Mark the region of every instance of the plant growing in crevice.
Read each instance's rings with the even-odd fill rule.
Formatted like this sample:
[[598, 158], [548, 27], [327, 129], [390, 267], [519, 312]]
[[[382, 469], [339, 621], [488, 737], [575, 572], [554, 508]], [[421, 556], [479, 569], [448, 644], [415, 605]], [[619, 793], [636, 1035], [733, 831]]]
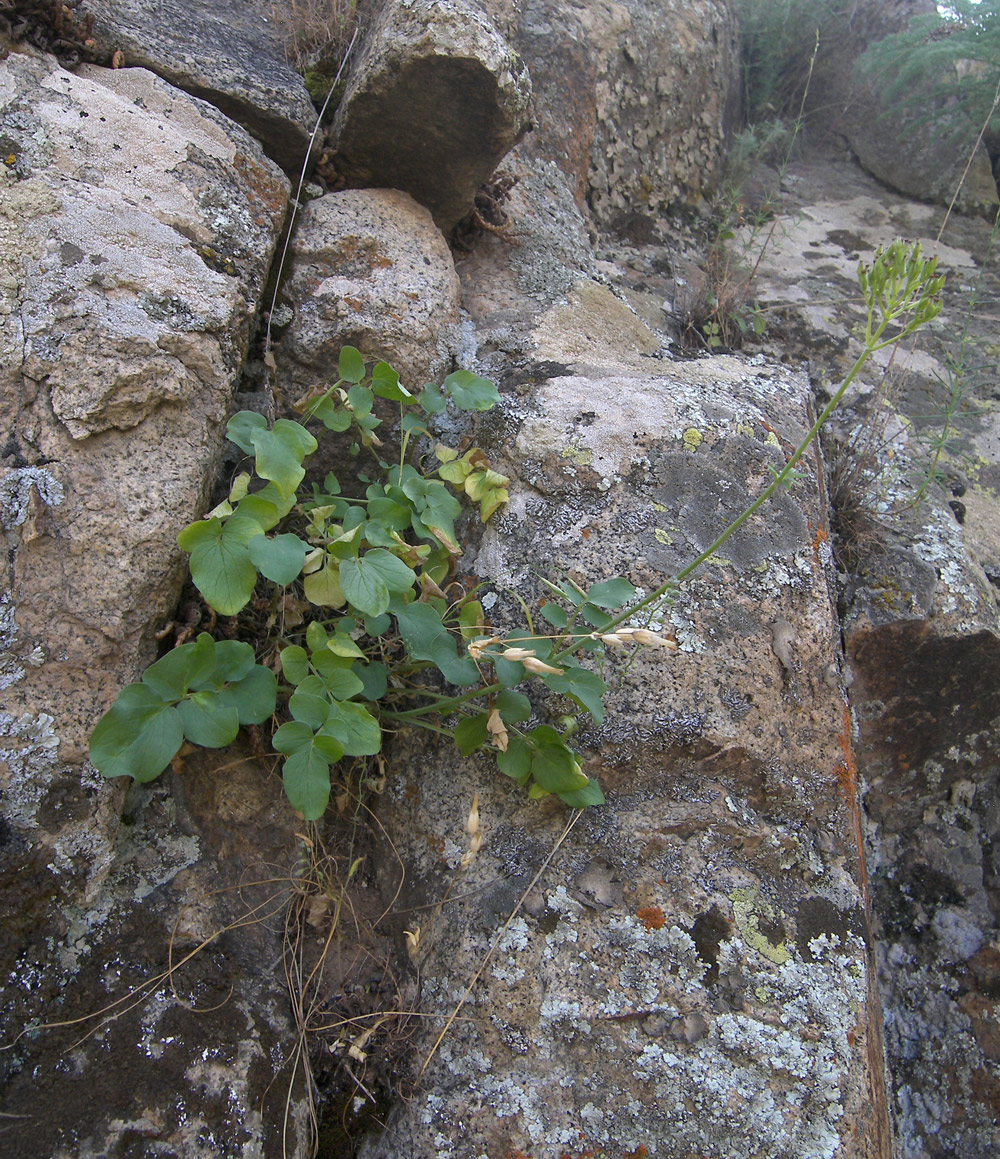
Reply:
[[[462, 370], [413, 396], [385, 362], [369, 370], [356, 349], [343, 348], [338, 381], [299, 400], [302, 416], [370, 451], [376, 468], [360, 475], [364, 494], [348, 497], [334, 473], [305, 491], [306, 464], [319, 445], [305, 425], [283, 418], [269, 426], [260, 414], [240, 411], [229, 423], [228, 436], [255, 464], [236, 479], [226, 500], [181, 533], [178, 544], [190, 554], [191, 578], [208, 604], [222, 616], [238, 615], [261, 585], [269, 595], [273, 638], [267, 645], [269, 665], [258, 663], [248, 643], [215, 640], [207, 632], [166, 654], [122, 693], [91, 735], [91, 760], [104, 775], [153, 780], [167, 767], [185, 741], [209, 747], [229, 745], [241, 726], [262, 724], [277, 710], [279, 688], [289, 716], [272, 735], [289, 800], [308, 820], [322, 817], [330, 797], [330, 768], [345, 757], [370, 757], [381, 752], [385, 732], [409, 725], [453, 736], [463, 755], [489, 747], [503, 771], [537, 797], [553, 793], [577, 808], [604, 800], [558, 728], [533, 721], [532, 703], [517, 687], [535, 677], [601, 720], [605, 683], [576, 656], [624, 644], [663, 645], [655, 634], [608, 627], [614, 612], [636, 596], [625, 579], [595, 584], [585, 592], [566, 585], [560, 590], [573, 606], [552, 635], [537, 636], [529, 617], [527, 631], [503, 636], [488, 631], [481, 603], [452, 578], [460, 550], [456, 528], [464, 500], [476, 505], [484, 522], [507, 501], [507, 483], [477, 447], [461, 452], [438, 443], [423, 457], [409, 454], [416, 439], [430, 437], [429, 419], [451, 405], [461, 411], [487, 412], [500, 398], [493, 383]], [[391, 463], [382, 457], [374, 399], [396, 402], [401, 410], [399, 456]], [[284, 615], [290, 588], [313, 610], [293, 626]]]
[[[776, 211], [781, 202], [781, 185], [793, 156], [803, 125], [805, 104], [819, 45], [818, 32], [796, 116], [789, 129], [780, 118], [749, 124], [731, 143], [726, 173], [714, 206], [710, 242], [699, 282], [680, 299], [682, 336], [689, 345], [702, 345], [709, 350], [739, 349], [748, 338], [764, 336], [767, 326], [766, 310], [752, 298], [755, 277], [779, 223]], [[751, 176], [757, 163], [778, 159], [772, 188], [748, 196]]]
[[[490, 629], [476, 594], [455, 581], [461, 497], [477, 506], [484, 522], [507, 501], [507, 483], [477, 447], [460, 451], [436, 442], [424, 455], [411, 455], [414, 443], [431, 437], [431, 417], [449, 407], [484, 413], [500, 400], [494, 384], [464, 370], [413, 395], [385, 362], [368, 369], [357, 350], [347, 347], [341, 353], [338, 381], [299, 400], [302, 417], [353, 440], [352, 451], [369, 450], [378, 470], [358, 475], [364, 494], [348, 497], [334, 473], [305, 491], [306, 463], [318, 444], [305, 425], [281, 418], [270, 427], [258, 413], [240, 412], [229, 423], [229, 438], [254, 460], [254, 471], [238, 475], [226, 500], [182, 532], [178, 543], [190, 553], [191, 579], [220, 615], [236, 615], [262, 585], [270, 600], [273, 638], [264, 644], [268, 665], [258, 663], [250, 645], [201, 635], [152, 664], [140, 681], [127, 686], [91, 735], [91, 760], [104, 776], [153, 780], [168, 766], [185, 740], [212, 748], [230, 744], [241, 726], [265, 722], [277, 712], [280, 674], [284, 721], [272, 735], [289, 800], [309, 820], [324, 815], [331, 792], [331, 767], [346, 757], [369, 757], [381, 752], [386, 732], [411, 726], [450, 736], [464, 755], [489, 749], [501, 771], [538, 797], [554, 794], [575, 808], [602, 803], [603, 794], [567, 743], [575, 721], [538, 722], [522, 684], [536, 679], [602, 723], [607, 686], [601, 673], [609, 655], [622, 649], [677, 647], [649, 627], [656, 610], [779, 490], [794, 483], [798, 464], [870, 357], [918, 330], [939, 313], [942, 280], [918, 247], [896, 241], [857, 272], [867, 310], [862, 353], [781, 471], [703, 553], [641, 601], [630, 581], [618, 577], [583, 587], [568, 581], [546, 584], [555, 598], [540, 610], [551, 632], [539, 633], [525, 605], [526, 629], [499, 634]], [[382, 457], [375, 398], [400, 405], [400, 454], [392, 463]], [[312, 611], [294, 624], [284, 618], [288, 588], [301, 593]]]

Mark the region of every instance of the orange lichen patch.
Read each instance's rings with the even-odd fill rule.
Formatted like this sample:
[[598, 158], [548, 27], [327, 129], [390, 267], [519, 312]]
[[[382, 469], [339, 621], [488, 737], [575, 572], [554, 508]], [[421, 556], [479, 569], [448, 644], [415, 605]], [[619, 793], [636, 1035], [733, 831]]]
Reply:
[[853, 807], [856, 803], [858, 773], [851, 735], [851, 719], [849, 707], [845, 705], [843, 709], [843, 730], [838, 738], [838, 742], [844, 755], [843, 760], [837, 764], [837, 776], [849, 807]]
[[641, 1144], [633, 1151], [623, 1153], [623, 1159], [647, 1159], [649, 1152], [646, 1146]]
[[662, 929], [666, 922], [666, 918], [662, 909], [657, 906], [650, 906], [641, 908], [637, 911], [636, 915], [648, 931]]
[[813, 552], [818, 555], [822, 544], [829, 544], [829, 536], [826, 530], [820, 525], [813, 538], [812, 543]]

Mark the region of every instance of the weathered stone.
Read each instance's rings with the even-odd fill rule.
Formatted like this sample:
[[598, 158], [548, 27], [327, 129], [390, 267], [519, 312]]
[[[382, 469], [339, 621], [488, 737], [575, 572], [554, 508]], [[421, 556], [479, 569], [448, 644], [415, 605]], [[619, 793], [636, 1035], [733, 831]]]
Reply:
[[[679, 653], [643, 653], [620, 684], [609, 659], [609, 716], [600, 726], [584, 719], [572, 742], [608, 794], [608, 804], [586, 812], [559, 845], [570, 812], [554, 802], [531, 803], [484, 758], [460, 762], [434, 739], [409, 738], [397, 748], [380, 819], [406, 862], [400, 925], [422, 920], [417, 951], [424, 1016], [414, 1034], [418, 1069], [494, 941], [498, 948], [385, 1137], [365, 1154], [453, 1155], [585, 1153], [740, 1155], [886, 1156], [885, 1115], [870, 983], [849, 717], [844, 706], [820, 487], [813, 475], [769, 507], [654, 616], [653, 625], [676, 633]], [[486, 531], [470, 567], [489, 584], [483, 600], [492, 624], [507, 628], [520, 614], [516, 596], [535, 609], [545, 596], [537, 575], [587, 584], [619, 572], [648, 592], [711, 541], [805, 431], [808, 385], [803, 376], [719, 358], [649, 374], [556, 377], [515, 398], [477, 433], [514, 481], [511, 505]], [[485, 840], [462, 874], [463, 820], [476, 791]], [[538, 723], [576, 709], [540, 686], [529, 689]], [[507, 922], [550, 852], [555, 853], [524, 906]]]
[[535, 155], [556, 161], [567, 173], [580, 206], [587, 204], [598, 224], [642, 241], [650, 240], [667, 211], [699, 209], [718, 176], [724, 138], [734, 126], [739, 92], [736, 24], [727, 0], [710, 0], [694, 5], [676, 0], [575, 5], [554, 0], [524, 5], [516, 44], [532, 74], [539, 127], [528, 143]]
[[[244, 970], [263, 951], [234, 937], [228, 966], [208, 951], [175, 977], [178, 993], [200, 1007], [217, 1005], [232, 984], [240, 997], [202, 1024], [155, 974], [166, 967], [173, 920], [227, 879], [219, 871], [225, 854], [195, 816], [143, 789], [125, 807], [134, 826], [120, 824], [124, 786], [103, 782], [86, 763], [88, 735], [101, 714], [155, 652], [154, 633], [173, 612], [182, 578], [177, 532], [205, 509], [232, 393], [287, 202], [288, 182], [246, 133], [220, 113], [141, 69], [62, 71], [52, 59], [12, 53], [0, 66], [2, 363], [0, 418], [4, 432], [0, 477], [2, 682], [0, 875], [5, 919], [0, 947], [4, 1020], [1, 1060], [6, 1088], [5, 1146], [20, 1156], [107, 1155], [160, 1139], [177, 1154], [199, 1154], [198, 1135], [232, 1134], [233, 1144], [264, 1154], [258, 1101], [292, 1032], [269, 983]], [[88, 1021], [17, 1037], [31, 1025], [90, 1017], [144, 983], [152, 989], [110, 1026]], [[224, 898], [204, 905], [206, 930], [228, 920]], [[176, 876], [189, 869], [190, 894]]]
[[295, 314], [275, 351], [284, 389], [292, 394], [335, 379], [340, 349], [348, 344], [358, 347], [368, 359], [385, 359], [399, 372], [405, 385], [415, 390], [449, 372], [459, 343], [458, 281], [449, 249], [428, 213], [407, 194], [394, 190], [348, 190], [326, 195], [308, 203], [299, 216], [290, 255], [290, 274], [282, 292]]
[[406, 191], [430, 210], [438, 226], [447, 233], [472, 208], [475, 192], [528, 129], [531, 86], [526, 68], [479, 7], [467, 0], [389, 0], [369, 33], [362, 53], [352, 71], [330, 135], [337, 150], [337, 169], [351, 186], [386, 186]]
[[126, 65], [149, 69], [192, 95], [205, 99], [252, 133], [261, 143], [266, 153], [288, 172], [298, 174], [306, 159], [316, 114], [302, 78], [286, 63], [284, 44], [269, 0], [142, 0], [136, 3], [123, 3], [119, 0], [87, 0], [86, 10], [95, 16], [94, 38], [109, 60], [114, 51], [122, 51]]

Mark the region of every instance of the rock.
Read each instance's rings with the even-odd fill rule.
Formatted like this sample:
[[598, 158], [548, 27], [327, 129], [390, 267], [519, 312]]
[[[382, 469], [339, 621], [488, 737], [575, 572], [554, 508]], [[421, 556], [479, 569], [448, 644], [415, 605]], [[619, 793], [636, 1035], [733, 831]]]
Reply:
[[580, 207], [588, 205], [598, 225], [639, 241], [650, 241], [668, 210], [699, 210], [719, 175], [723, 141], [735, 124], [739, 90], [736, 24], [728, 0], [706, 0], [694, 5], [673, 0], [575, 5], [555, 0], [524, 6], [516, 45], [529, 67], [535, 85], [538, 129], [528, 143], [535, 155], [555, 161], [566, 172]]
[[352, 186], [382, 186], [404, 190], [430, 210], [438, 227], [446, 233], [472, 208], [475, 192], [529, 128], [531, 84], [526, 68], [480, 8], [466, 0], [389, 0], [369, 32], [363, 50], [353, 68], [331, 132], [339, 174]]
[[[880, 0], [863, 0], [848, 11], [830, 12], [822, 30], [807, 100], [810, 129], [817, 134], [841, 133], [862, 166], [880, 181], [906, 196], [949, 206], [958, 190], [956, 205], [961, 212], [982, 214], [992, 222], [998, 205], [997, 189], [986, 147], [979, 145], [971, 160], [964, 146], [940, 131], [944, 122], [926, 116], [934, 106], [942, 114], [946, 105], [933, 93], [934, 83], [928, 79], [925, 99], [910, 91], [918, 112], [906, 114], [882, 101], [876, 80], [857, 75], [858, 58], [872, 44], [907, 27], [914, 16], [924, 16], [935, 12], [933, 0], [901, 0], [887, 4]], [[801, 50], [805, 62], [815, 49], [810, 29], [809, 40]]]
[[[173, 922], [196, 902], [209, 933], [230, 921], [236, 896], [210, 897], [265, 850], [259, 841], [228, 863], [210, 824], [157, 789], [134, 792], [121, 811], [126, 786], [102, 781], [86, 761], [89, 732], [120, 690], [155, 654], [154, 634], [173, 613], [182, 579], [177, 531], [205, 510], [231, 399], [287, 203], [288, 182], [247, 134], [216, 110], [141, 69], [63, 71], [50, 57], [13, 53], [0, 65], [2, 306], [0, 523], [4, 539], [0, 608], [2, 711], [0, 878], [5, 919], [0, 949], [4, 1020], [5, 1146], [20, 1156], [106, 1155], [160, 1140], [176, 1154], [196, 1154], [198, 1133], [260, 1148], [259, 1099], [293, 1033], [268, 981], [247, 968], [277, 946], [229, 935], [170, 979], [166, 974]], [[183, 1003], [219, 1009], [202, 1023]], [[99, 1010], [116, 1001], [117, 1021], [102, 1024]], [[24, 1030], [50, 1021], [64, 1024], [53, 1031]]]
[[118, 0], [87, 0], [86, 10], [96, 18], [92, 35], [109, 62], [113, 52], [122, 51], [127, 65], [147, 68], [180, 88], [211, 103], [249, 131], [261, 143], [266, 153], [289, 173], [297, 175], [306, 161], [316, 114], [302, 78], [287, 64], [282, 36], [268, 0], [157, 0], [123, 4]]
[[428, 212], [406, 194], [395, 190], [345, 190], [310, 201], [300, 214], [290, 252], [290, 274], [282, 290], [284, 299], [294, 306], [294, 315], [275, 350], [284, 389], [292, 396], [321, 382], [335, 379], [340, 348], [349, 344], [359, 348], [367, 359], [385, 359], [400, 373], [403, 384], [415, 390], [449, 372], [460, 340], [458, 282], [448, 247]]
[[[532, 804], [485, 757], [463, 761], [434, 737], [408, 737], [395, 750], [380, 820], [405, 863], [399, 922], [422, 916], [417, 959], [424, 1016], [414, 1031], [416, 1088], [385, 1134], [364, 1155], [655, 1153], [683, 1150], [730, 1159], [735, 1139], [753, 1139], [740, 1153], [876, 1154], [885, 1127], [880, 1072], [866, 1054], [874, 1026], [849, 720], [839, 688], [823, 675], [840, 663], [820, 492], [813, 472], [766, 510], [654, 616], [653, 626], [676, 634], [679, 652], [644, 652], [619, 686], [612, 673], [609, 716], [599, 725], [582, 715], [574, 741], [588, 773], [601, 779], [609, 803], [586, 811], [562, 840], [570, 812], [550, 799]], [[504, 629], [520, 618], [518, 598], [534, 610], [545, 600], [538, 576], [588, 585], [618, 572], [649, 592], [712, 540], [805, 430], [808, 384], [801, 374], [717, 358], [640, 373], [562, 375], [512, 393], [478, 433], [502, 470], [514, 477], [511, 506], [488, 527], [470, 567], [489, 584], [481, 596], [492, 624]], [[457, 869], [467, 842], [462, 823], [477, 792], [484, 844], [467, 869]], [[577, 711], [572, 703], [537, 686], [529, 687], [536, 723]], [[795, 630], [785, 663], [773, 652], [773, 626], [780, 618]], [[773, 1115], [774, 1100], [792, 1095], [789, 1114]], [[445, 1024], [472, 982], [464, 1008]]]
[[[913, 203], [880, 188], [847, 165], [817, 159], [788, 170], [787, 216], [781, 217], [759, 270], [761, 299], [781, 305], [783, 326], [822, 370], [842, 375], [859, 351], [856, 335], [863, 316], [854, 280], [857, 264], [899, 234], [921, 239], [946, 276], [943, 313], [915, 342], [876, 358], [835, 424], [840, 449], [832, 486], [842, 583], [841, 620], [850, 671], [858, 770], [864, 781], [879, 985], [886, 1024], [885, 1044], [897, 1146], [907, 1156], [943, 1150], [969, 1159], [997, 1148], [996, 1025], [984, 1011], [994, 1000], [994, 982], [971, 965], [1000, 935], [994, 853], [998, 825], [996, 716], [1000, 713], [1000, 612], [993, 576], [1000, 575], [1000, 506], [996, 501], [998, 432], [1000, 422], [992, 379], [973, 370], [993, 340], [991, 324], [974, 303], [997, 292], [988, 222], [953, 214], [939, 242], [936, 237], [944, 211]], [[937, 439], [947, 442], [928, 481]]]

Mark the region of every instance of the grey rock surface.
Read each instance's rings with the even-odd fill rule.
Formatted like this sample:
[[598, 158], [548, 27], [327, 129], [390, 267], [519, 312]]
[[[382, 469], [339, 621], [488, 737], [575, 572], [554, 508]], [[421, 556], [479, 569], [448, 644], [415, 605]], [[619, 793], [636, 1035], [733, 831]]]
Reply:
[[562, 166], [580, 207], [588, 206], [600, 226], [642, 241], [651, 239], [668, 210], [694, 211], [704, 207], [704, 197], [718, 176], [724, 138], [734, 126], [738, 107], [738, 59], [736, 23], [728, 0], [702, 0], [695, 4], [666, 0], [578, 5], [557, 0], [541, 0], [522, 6], [515, 44], [531, 71], [539, 127], [528, 143], [534, 154]]
[[471, 210], [476, 191], [530, 126], [531, 81], [525, 66], [480, 8], [467, 0], [389, 0], [368, 33], [363, 48], [349, 75], [347, 89], [338, 109], [331, 137], [337, 152], [337, 169], [349, 185], [403, 189], [430, 210], [438, 226], [446, 233]]
[[[417, 1064], [429, 1059], [414, 1093], [370, 1155], [597, 1154], [877, 1155], [886, 1124], [867, 1050], [878, 1014], [871, 1004], [856, 816], [842, 790], [851, 735], [837, 678], [839, 655], [820, 493], [815, 476], [756, 522], [654, 617], [654, 626], [677, 635], [678, 653], [644, 652], [620, 685], [613, 679], [606, 722], [583, 721], [572, 742], [607, 793], [608, 804], [586, 812], [560, 844], [570, 811], [550, 801], [531, 806], [486, 758], [458, 762], [453, 752], [416, 736], [397, 746], [380, 817], [407, 867], [398, 909], [422, 927], [415, 960], [424, 1015], [414, 1034]], [[588, 584], [621, 573], [647, 593], [709, 542], [805, 430], [806, 379], [775, 367], [719, 358], [650, 372], [556, 377], [509, 393], [502, 416], [488, 417], [478, 435], [514, 482], [511, 505], [486, 531], [470, 567], [489, 584], [483, 600], [495, 627], [513, 625], [520, 600], [534, 609], [546, 594], [537, 577]], [[461, 826], [476, 792], [484, 844], [467, 869], [458, 869], [467, 841]], [[533, 722], [551, 722], [574, 706], [540, 687], [532, 690]], [[436, 1036], [484, 961], [483, 973], [431, 1059]], [[774, 646], [777, 623], [788, 627], [787, 648]]]
[[119, 0], [87, 0], [86, 9], [96, 17], [93, 34], [99, 49], [108, 57], [121, 50], [127, 65], [147, 68], [183, 90], [208, 101], [253, 134], [269, 156], [288, 172], [297, 174], [306, 160], [316, 113], [301, 77], [287, 64], [282, 36], [269, 0], [146, 0], [123, 3]]
[[[868, 182], [851, 167], [818, 159], [788, 172], [788, 207], [761, 267], [761, 290], [818, 368], [842, 374], [858, 349], [859, 297], [852, 287], [857, 263], [897, 235], [921, 238], [947, 278], [944, 312], [918, 340], [872, 366], [838, 420], [835, 478], [848, 481], [832, 496], [843, 577], [841, 610], [857, 734], [857, 765], [865, 783], [870, 872], [897, 1153], [908, 1158], [943, 1153], [974, 1159], [997, 1148], [999, 1038], [993, 1016], [1000, 914], [996, 864], [1000, 625], [996, 578], [1000, 573], [1000, 511], [996, 462], [998, 421], [993, 323], [981, 304], [994, 298], [1000, 285], [988, 222], [954, 215], [937, 242], [945, 210], [916, 204]], [[933, 463], [949, 415], [946, 445]]]
[[[156, 653], [154, 635], [174, 613], [182, 577], [177, 532], [205, 510], [231, 399], [287, 203], [288, 182], [247, 133], [216, 110], [141, 69], [63, 71], [52, 58], [12, 52], [0, 65], [2, 329], [0, 524], [4, 541], [0, 630], [2, 840], [0, 866], [5, 916], [0, 944], [3, 1008], [4, 1147], [17, 1156], [103, 1156], [146, 1144], [193, 1156], [210, 1136], [264, 1155], [260, 1101], [276, 1060], [287, 1056], [291, 1027], [269, 980], [246, 968], [275, 949], [269, 935], [222, 938], [231, 957], [210, 949], [172, 977], [160, 972], [214, 934], [241, 908], [233, 895], [219, 895], [267, 846], [220, 846], [217, 818], [140, 789], [123, 804], [124, 786], [102, 781], [86, 761], [89, 732], [120, 690]], [[185, 911], [199, 936], [170, 928]], [[214, 1007], [223, 1004], [201, 1025], [190, 1007]], [[289, 821], [273, 811], [274, 833]]]

